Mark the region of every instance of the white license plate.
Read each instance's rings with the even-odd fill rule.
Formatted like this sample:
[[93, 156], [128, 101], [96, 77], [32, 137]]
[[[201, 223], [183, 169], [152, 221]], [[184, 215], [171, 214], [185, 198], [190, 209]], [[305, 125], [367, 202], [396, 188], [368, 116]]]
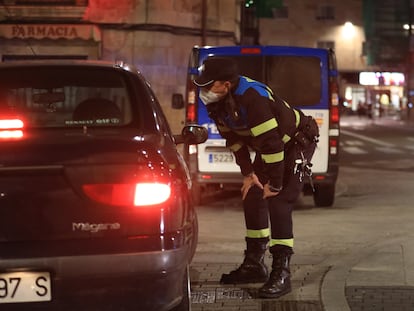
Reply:
[[51, 287], [50, 274], [47, 272], [13, 272], [9, 273], [0, 273], [0, 303], [15, 303], [28, 302], [51, 301]]
[[234, 158], [233, 154], [229, 153], [224, 153], [209, 153], [209, 158], [208, 156], [209, 162], [210, 163], [230, 163], [234, 162]]

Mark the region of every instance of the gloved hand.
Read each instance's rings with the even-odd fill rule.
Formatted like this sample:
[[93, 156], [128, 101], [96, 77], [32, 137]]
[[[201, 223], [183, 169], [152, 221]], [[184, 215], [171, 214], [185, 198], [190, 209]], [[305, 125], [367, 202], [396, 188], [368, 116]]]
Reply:
[[269, 183], [266, 183], [263, 188], [263, 197], [264, 199], [272, 197], [278, 195], [281, 189], [278, 191], [272, 188]]
[[256, 185], [261, 189], [263, 189], [263, 186], [259, 180], [256, 174], [252, 173], [250, 175], [246, 176], [244, 176], [243, 183], [242, 188], [241, 186], [242, 199], [243, 201], [246, 197], [248, 192], [252, 186]]

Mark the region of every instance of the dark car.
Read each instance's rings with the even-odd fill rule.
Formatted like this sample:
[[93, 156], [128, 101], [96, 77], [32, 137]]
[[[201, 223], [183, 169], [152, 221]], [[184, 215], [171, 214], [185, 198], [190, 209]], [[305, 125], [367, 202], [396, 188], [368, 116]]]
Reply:
[[205, 129], [196, 125], [185, 126], [180, 135], [172, 135], [167, 121], [149, 84], [135, 68], [126, 64], [91, 61], [25, 61], [0, 64], [0, 310], [190, 310], [189, 266], [197, 244], [197, 218], [191, 199], [191, 182], [186, 165], [177, 149], [177, 143], [196, 144], [205, 141], [207, 134]]

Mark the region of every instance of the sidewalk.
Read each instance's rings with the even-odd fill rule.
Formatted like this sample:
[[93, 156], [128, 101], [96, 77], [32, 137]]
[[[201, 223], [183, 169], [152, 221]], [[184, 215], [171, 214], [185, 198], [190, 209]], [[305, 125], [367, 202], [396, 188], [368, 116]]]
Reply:
[[[216, 311], [220, 310], [233, 311], [322, 311], [410, 311], [414, 310], [414, 246], [412, 242], [414, 235], [400, 240], [396, 239], [387, 241], [364, 250], [341, 258], [340, 262], [331, 266], [327, 266], [319, 264], [322, 260], [297, 255], [292, 263], [292, 292], [278, 299], [261, 299], [257, 297], [257, 290], [261, 284], [248, 284], [236, 286], [219, 284], [219, 280], [222, 273], [227, 273], [238, 266], [237, 264], [224, 264], [217, 262], [204, 263], [200, 262], [194, 263], [190, 270], [192, 285], [192, 311]], [[224, 262], [220, 257], [216, 260]]]

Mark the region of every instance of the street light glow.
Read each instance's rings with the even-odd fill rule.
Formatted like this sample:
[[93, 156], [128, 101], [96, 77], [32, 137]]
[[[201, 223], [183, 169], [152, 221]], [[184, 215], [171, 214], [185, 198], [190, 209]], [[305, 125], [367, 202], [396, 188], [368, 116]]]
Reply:
[[354, 37], [355, 33], [355, 27], [352, 22], [347, 21], [344, 25], [343, 30], [343, 36], [348, 39], [350, 39]]

